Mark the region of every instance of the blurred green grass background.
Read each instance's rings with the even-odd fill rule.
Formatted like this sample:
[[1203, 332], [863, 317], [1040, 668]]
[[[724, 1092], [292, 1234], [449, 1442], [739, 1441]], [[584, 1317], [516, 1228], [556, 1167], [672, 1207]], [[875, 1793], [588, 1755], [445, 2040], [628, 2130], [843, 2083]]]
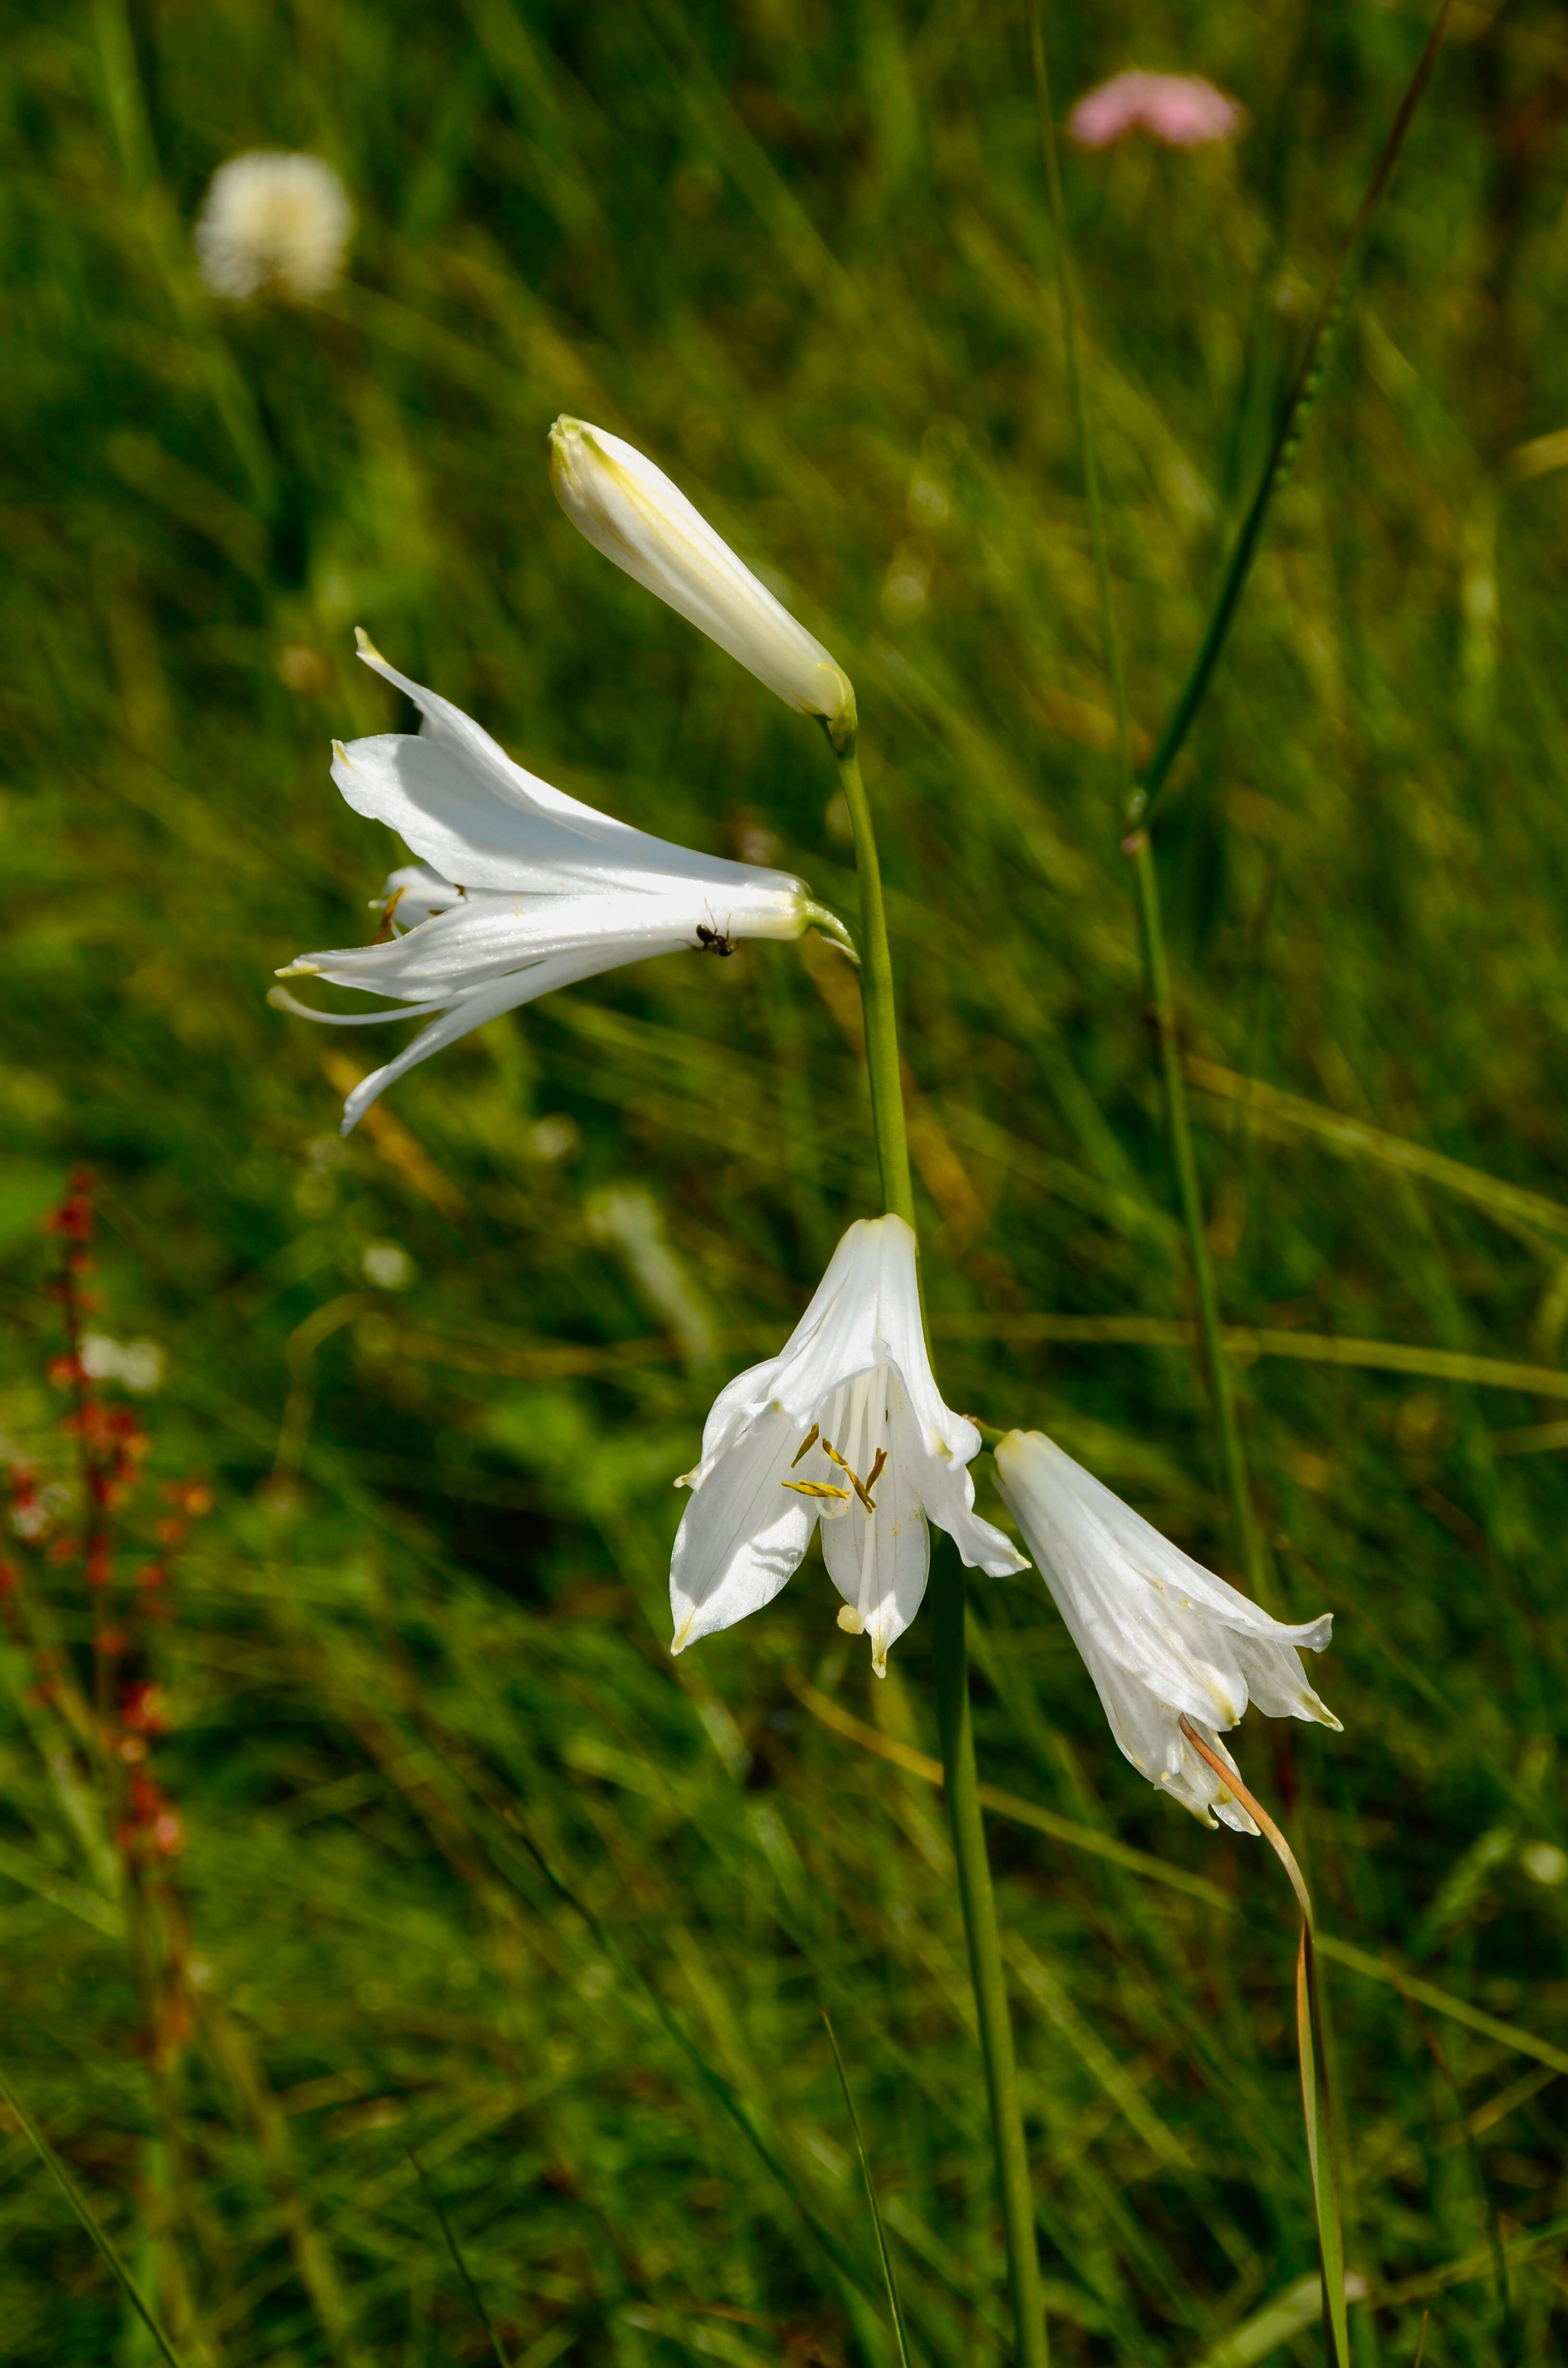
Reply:
[[[1193, 1552], [1230, 1568], [1139, 982], [1025, 17], [958, 0], [14, 7], [5, 43], [6, 914], [1, 1389], [7, 1452], [67, 1479], [52, 1253], [35, 1223], [85, 1161], [99, 1178], [96, 1324], [163, 1349], [152, 1474], [210, 1483], [216, 1509], [192, 1534], [151, 1648], [171, 1731], [155, 1750], [186, 1841], [157, 1975], [136, 1963], [103, 1804], [13, 1634], [0, 1641], [0, 2058], [193, 2362], [478, 2362], [492, 2355], [409, 2152], [451, 2223], [512, 2362], [885, 2362], [875, 2253], [820, 2006], [848, 2059], [922, 2362], [1007, 2354], [991, 2163], [941, 1800], [908, 1755], [935, 1748], [925, 1627], [881, 1689], [815, 1557], [767, 1614], [673, 1664], [666, 1550], [718, 1383], [778, 1341], [849, 1218], [877, 1203], [847, 973], [813, 947], [674, 958], [547, 999], [413, 1074], [346, 1146], [336, 1135], [344, 1062], [401, 1040], [316, 1032], [267, 1008], [271, 969], [306, 948], [354, 941], [397, 849], [342, 806], [326, 771], [331, 736], [408, 726], [351, 630], [474, 713], [526, 764], [662, 836], [797, 871], [854, 909], [843, 812], [812, 732], [574, 537], [550, 497], [545, 430], [568, 409], [632, 438], [676, 474], [856, 679], [900, 967], [935, 1331], [953, 1405], [1049, 1429]], [[1333, 1965], [1358, 2363], [1562, 2356], [1568, 2153], [1550, 2054], [1568, 2046], [1562, 1540], [1568, 1220], [1488, 1188], [1566, 1199], [1568, 14], [1539, 0], [1458, 14], [1296, 480], [1157, 838], [1227, 1317], [1267, 1337], [1239, 1382], [1280, 1604], [1337, 1615], [1315, 1671], [1344, 1736], [1254, 1717], [1233, 1740], [1301, 1847], [1327, 1931], [1478, 2009], [1481, 2023]], [[1140, 1782], [1112, 1747], [1091, 1689], [1037, 1580], [976, 1591], [975, 1707], [982, 1775], [1076, 1838], [994, 1820], [1056, 2354], [1065, 2363], [1319, 2358], [1314, 2253], [1290, 2024], [1293, 1931], [1278, 1872], [1259, 1846], [1200, 1830]], [[1250, 126], [1235, 148], [1163, 151], [1141, 141], [1064, 163], [1139, 731], [1175, 695], [1315, 305], [1425, 29], [1369, 0], [1049, 11], [1058, 108], [1127, 64], [1200, 70], [1234, 92]], [[220, 305], [194, 272], [189, 231], [208, 179], [232, 153], [308, 148], [341, 171], [359, 219], [343, 282], [312, 308]], [[13, 2119], [0, 2123], [0, 2352], [26, 2365], [153, 2356]], [[79, 1648], [88, 1631], [80, 1568], [28, 1571]], [[773, 2148], [770, 2177], [659, 2008]], [[1397, 1161], [1391, 1138], [1460, 1163], [1461, 1189]], [[810, 2214], [861, 2270], [867, 2295], [829, 2259]]]

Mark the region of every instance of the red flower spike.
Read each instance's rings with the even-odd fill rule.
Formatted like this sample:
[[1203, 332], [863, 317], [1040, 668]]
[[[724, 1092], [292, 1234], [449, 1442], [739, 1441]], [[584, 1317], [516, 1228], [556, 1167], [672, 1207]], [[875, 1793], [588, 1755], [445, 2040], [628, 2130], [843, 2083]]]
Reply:
[[62, 1235], [70, 1241], [85, 1244], [92, 1238], [94, 1219], [87, 1190], [91, 1178], [84, 1178], [63, 1202], [41, 1219], [42, 1228], [46, 1231]]
[[84, 1384], [86, 1378], [78, 1359], [69, 1355], [61, 1355], [51, 1360], [46, 1369], [49, 1381], [57, 1388], [71, 1388]]
[[123, 1725], [132, 1734], [147, 1736], [165, 1733], [167, 1728], [162, 1690], [154, 1680], [140, 1679], [124, 1686], [121, 1696], [121, 1718]]
[[168, 1575], [165, 1566], [157, 1563], [152, 1563], [142, 1566], [136, 1574], [136, 1585], [141, 1590], [149, 1591], [164, 1588], [168, 1583]]

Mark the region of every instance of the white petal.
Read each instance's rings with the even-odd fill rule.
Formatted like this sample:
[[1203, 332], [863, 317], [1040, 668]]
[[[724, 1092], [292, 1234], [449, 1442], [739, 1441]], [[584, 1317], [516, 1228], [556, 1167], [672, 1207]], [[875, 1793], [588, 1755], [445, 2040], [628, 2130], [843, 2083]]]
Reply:
[[358, 654], [373, 669], [401, 689], [420, 710], [427, 726], [418, 736], [389, 734], [334, 746], [333, 778], [351, 808], [390, 825], [417, 855], [459, 885], [546, 892], [576, 886], [696, 884], [718, 898], [742, 899], [764, 879], [776, 890], [805, 891], [785, 875], [698, 853], [653, 837], [601, 814], [524, 770], [461, 710], [399, 673], [365, 644]]
[[[476, 987], [541, 958], [617, 947], [616, 962], [628, 962], [685, 948], [699, 951], [699, 927], [711, 926], [712, 901], [697, 889], [673, 894], [597, 887], [573, 894], [535, 894], [478, 890], [403, 934], [376, 944], [330, 950], [302, 957], [297, 968], [342, 985], [397, 996]], [[723, 905], [720, 926], [731, 936], [799, 934], [801, 901], [767, 889], [752, 891], [744, 903]]]
[[1211, 1810], [1238, 1830], [1255, 1832], [1253, 1821], [1180, 1730], [1182, 1713], [1225, 1759], [1215, 1731], [1237, 1724], [1251, 1699], [1267, 1714], [1289, 1714], [1338, 1725], [1307, 1683], [1296, 1646], [1328, 1643], [1329, 1619], [1291, 1626], [1274, 1622], [1255, 1604], [1186, 1556], [1040, 1433], [1012, 1432], [995, 1451], [998, 1481], [1096, 1687], [1118, 1744], [1136, 1768], [1208, 1822]]
[[612, 945], [577, 955], [547, 958], [464, 995], [416, 1037], [395, 1059], [363, 1080], [346, 1099], [341, 1133], [348, 1134], [372, 1102], [410, 1069], [506, 1010], [521, 1006], [556, 989], [615, 967], [628, 957]]
[[566, 515], [594, 546], [723, 648], [794, 709], [835, 723], [854, 700], [847, 678], [824, 647], [785, 609], [665, 474], [632, 446], [603, 430], [562, 416], [551, 429], [552, 485]]
[[[873, 1672], [885, 1676], [886, 1652], [915, 1618], [927, 1585], [930, 1552], [929, 1531], [922, 1503], [920, 1462], [907, 1451], [916, 1436], [897, 1370], [889, 1365], [880, 1378], [887, 1406], [888, 1463], [871, 1489], [876, 1511], [869, 1516], [858, 1496], [851, 1495], [840, 1519], [822, 1522], [823, 1556], [836, 1587], [871, 1642]], [[864, 1480], [870, 1473], [880, 1438], [874, 1429], [867, 1439], [851, 1441], [851, 1457]]]
[[728, 1626], [772, 1600], [797, 1567], [806, 1549], [816, 1515], [814, 1502], [785, 1486], [800, 1439], [795, 1425], [783, 1414], [765, 1414], [746, 1425], [707, 1476], [697, 1482], [676, 1538], [671, 1568], [671, 1602], [675, 1631], [672, 1652]]

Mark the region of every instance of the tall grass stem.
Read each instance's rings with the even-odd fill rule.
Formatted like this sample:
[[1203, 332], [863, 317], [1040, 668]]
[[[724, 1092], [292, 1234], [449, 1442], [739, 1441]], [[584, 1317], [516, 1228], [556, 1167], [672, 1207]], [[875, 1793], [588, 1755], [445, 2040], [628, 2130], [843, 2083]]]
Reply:
[[943, 1551], [934, 1565], [930, 1587], [936, 1687], [947, 1803], [957, 1863], [994, 2131], [1020, 2368], [1047, 2368], [1049, 2349], [1040, 2277], [1033, 2201], [1017, 2090], [1015, 2051], [978, 1788], [968, 1682], [966, 1624], [967, 1578], [956, 1554]]
[[1147, 768], [1130, 791], [1125, 819], [1130, 830], [1145, 821], [1180, 752], [1214, 674], [1275, 501], [1290, 477], [1332, 367], [1365, 256], [1415, 112], [1430, 79], [1447, 28], [1452, 0], [1443, 0], [1437, 17], [1404, 92], [1352, 227], [1340, 268], [1320, 311], [1280, 416], [1256, 492], [1235, 539], [1214, 604], [1191, 667]]
[[72, 2211], [120, 2284], [125, 2295], [153, 2340], [168, 2368], [181, 2368], [180, 2362], [103, 2227], [32, 2118], [4, 2072], [0, 2069], [0, 2095], [64, 2196]]
[[497, 2335], [480, 2290], [469, 2269], [446, 2211], [416, 2153], [410, 2146], [407, 2153], [426, 2197], [437, 2222], [451, 2257], [475, 2311], [485, 2331], [499, 2368], [512, 2368]]
[[835, 2035], [826, 2008], [822, 2013], [857, 2147], [878, 2245], [901, 2368], [911, 2368], [903, 2312], [890, 2251], [865, 2140]]
[[[1147, 831], [1135, 827], [1125, 845], [1134, 865], [1139, 938], [1146, 1007], [1156, 1042], [1171, 1155], [1203, 1335], [1209, 1384], [1238, 1559], [1254, 1595], [1267, 1602], [1271, 1591], [1256, 1524], [1230, 1368], [1221, 1336], [1220, 1307], [1197, 1170], [1153, 853]], [[1088, 511], [1106, 662], [1113, 690], [1119, 768], [1130, 809], [1139, 794], [1132, 764], [1124, 663], [1112, 592], [1096, 451], [1085, 397], [1070, 252], [1040, 11], [1029, 15], [1030, 44], [1057, 268], [1066, 375]]]
[[1154, 856], [1148, 832], [1140, 828], [1128, 842], [1134, 872], [1141, 953], [1149, 1020], [1160, 1069], [1170, 1151], [1200, 1321], [1210, 1397], [1233, 1524], [1234, 1548], [1253, 1594], [1267, 1605], [1273, 1591], [1254, 1514], [1249, 1476], [1242, 1439], [1196, 1160]]

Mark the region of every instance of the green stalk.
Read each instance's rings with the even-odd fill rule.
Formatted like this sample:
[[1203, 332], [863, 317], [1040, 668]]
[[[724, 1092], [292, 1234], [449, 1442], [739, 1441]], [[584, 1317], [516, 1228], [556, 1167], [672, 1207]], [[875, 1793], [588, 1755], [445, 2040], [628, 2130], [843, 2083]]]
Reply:
[[958, 1870], [994, 2132], [1020, 2368], [1047, 2368], [1049, 2349], [1040, 2286], [1032, 2193], [1017, 2092], [1016, 2065], [998, 1930], [978, 1793], [968, 1679], [966, 1632], [967, 1576], [955, 1554], [944, 1553], [934, 1563], [930, 1589], [936, 1687], [946, 1793]]
[[1142, 780], [1131, 786], [1126, 814], [1128, 829], [1145, 820], [1183, 746], [1215, 671], [1273, 506], [1292, 471], [1335, 354], [1364, 257], [1414, 115], [1432, 74], [1447, 26], [1452, 0], [1443, 0], [1437, 17], [1399, 107], [1355, 221], [1339, 269], [1316, 320], [1280, 418], [1256, 493], [1233, 543], [1218, 596], [1188, 675]]
[[1304, 2119], [1323, 2275], [1325, 2368], [1351, 2368], [1345, 2283], [1345, 2266], [1338, 2149], [1324, 2074], [1325, 2055], [1314, 1913], [1311, 1896], [1296, 1859], [1282, 1832], [1247, 1788], [1184, 1716], [1179, 1723], [1187, 1740], [1251, 1816], [1276, 1853], [1290, 1883], [1302, 1916], [1296, 1979], [1297, 2031]]
[[108, 2235], [3, 2071], [0, 2071], [0, 2099], [9, 2107], [31, 2146], [66, 2199], [67, 2203], [106, 2262], [169, 2368], [181, 2368], [181, 2363]]
[[870, 809], [859, 768], [852, 731], [846, 746], [833, 745], [852, 826], [861, 907], [860, 980], [873, 1124], [885, 1209], [916, 1227], [907, 1143], [892, 965], [887, 936], [879, 860]]
[[1221, 1338], [1219, 1305], [1196, 1167], [1148, 818], [1210, 686], [1275, 501], [1290, 474], [1332, 365], [1360, 268], [1414, 115], [1430, 78], [1447, 27], [1451, 0], [1445, 0], [1404, 93], [1356, 218], [1338, 273], [1316, 321], [1285, 406], [1255, 497], [1239, 531], [1194, 663], [1142, 780], [1132, 768], [1122, 655], [1114, 613], [1095, 452], [1083, 386], [1063, 203], [1039, 12], [1030, 13], [1030, 40], [1056, 256], [1070, 401], [1082, 462], [1125, 798], [1126, 850], [1134, 861], [1145, 995], [1158, 1045], [1168, 1134], [1205, 1343], [1210, 1388], [1239, 1560], [1254, 1595], [1266, 1601], [1271, 1589], [1255, 1520], [1230, 1372]]
[[[937, 1694], [945, 1782], [991, 2113], [1020, 2368], [1047, 2368], [1048, 2351], [1030, 2184], [999, 1933], [980, 1807], [969, 1701], [965, 1623], [966, 1580], [955, 1556], [944, 1553], [936, 1559], [931, 1583]], [[915, 1227], [915, 1208], [906, 1135], [892, 977], [873, 822], [856, 757], [853, 723], [833, 743], [853, 828], [861, 904], [860, 976], [873, 1121], [885, 1207]]]
[[[1222, 1343], [1219, 1304], [1195, 1157], [1154, 859], [1147, 830], [1140, 827], [1124, 843], [1134, 867], [1145, 1004], [1156, 1040], [1170, 1150], [1204, 1339], [1209, 1383], [1238, 1558], [1253, 1595], [1266, 1601], [1270, 1591], [1253, 1511], [1230, 1367]], [[1030, 18], [1031, 50], [1055, 248], [1069, 393], [1088, 509], [1104, 645], [1114, 699], [1119, 761], [1131, 813], [1142, 798], [1132, 767], [1124, 665], [1113, 603], [1096, 454], [1085, 399], [1064, 209], [1039, 11]]]
[[1194, 1151], [1174, 996], [1162, 918], [1156, 867], [1148, 832], [1139, 829], [1128, 843], [1133, 863], [1138, 904], [1139, 935], [1149, 1019], [1156, 1039], [1170, 1148], [1203, 1336], [1210, 1399], [1220, 1442], [1222, 1473], [1231, 1508], [1236, 1553], [1253, 1595], [1267, 1602], [1269, 1593], [1268, 1575], [1254, 1516], [1248, 1472], [1238, 1422], [1231, 1368], [1222, 1340], [1221, 1317]]

